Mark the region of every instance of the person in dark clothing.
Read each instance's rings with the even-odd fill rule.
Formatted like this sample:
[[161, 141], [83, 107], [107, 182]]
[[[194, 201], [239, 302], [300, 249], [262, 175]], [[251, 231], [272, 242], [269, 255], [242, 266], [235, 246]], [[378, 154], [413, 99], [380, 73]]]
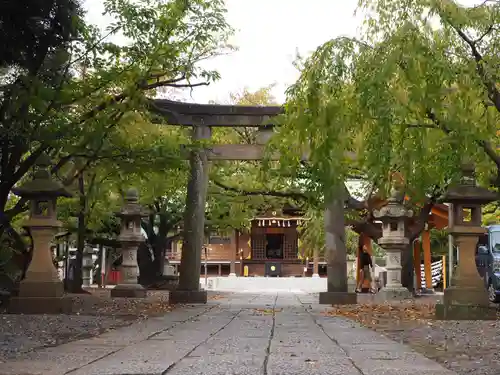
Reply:
[[358, 284], [355, 292], [361, 292], [364, 281], [367, 280], [372, 284], [372, 279], [370, 267], [373, 271], [373, 264], [372, 259], [365, 246], [363, 246], [360, 256], [359, 264], [360, 268], [360, 276]]

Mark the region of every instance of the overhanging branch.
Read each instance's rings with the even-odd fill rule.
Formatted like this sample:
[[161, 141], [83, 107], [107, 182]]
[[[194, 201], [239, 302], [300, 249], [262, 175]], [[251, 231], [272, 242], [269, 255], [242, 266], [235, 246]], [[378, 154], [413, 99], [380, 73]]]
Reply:
[[234, 187], [229, 186], [221, 182], [216, 180], [210, 181], [216, 186], [223, 189], [227, 191], [233, 192], [239, 195], [246, 196], [269, 196], [285, 198], [289, 198], [300, 201], [310, 201], [311, 198], [302, 193], [298, 192], [271, 191], [269, 190], [245, 190]]
[[[489, 98], [490, 98], [498, 111], [500, 112], [500, 92], [495, 81], [487, 72], [485, 68], [486, 63], [482, 55], [479, 51], [477, 47], [477, 42], [481, 40], [484, 36], [476, 41], [473, 40], [465, 34], [466, 33], [454, 25], [450, 23], [450, 26], [456, 31], [458, 35], [469, 47], [471, 51], [473, 57], [476, 63], [476, 68], [488, 93]], [[488, 33], [493, 30], [493, 26], [487, 30]]]

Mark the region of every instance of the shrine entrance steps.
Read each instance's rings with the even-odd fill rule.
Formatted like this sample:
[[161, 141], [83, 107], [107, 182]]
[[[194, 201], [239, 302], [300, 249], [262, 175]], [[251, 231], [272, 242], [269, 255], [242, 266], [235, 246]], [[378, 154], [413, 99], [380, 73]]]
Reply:
[[203, 306], [192, 306], [180, 307], [162, 317], [154, 318], [92, 338], [38, 351], [25, 358], [0, 364], [0, 375], [24, 374], [81, 375], [220, 375], [226, 374], [271, 375], [300, 375], [304, 374], [321, 375], [400, 375], [404, 374], [421, 375], [453, 375], [454, 373], [408, 348], [349, 320], [324, 315], [325, 306], [317, 305], [317, 297], [312, 295], [278, 292], [262, 293], [227, 293]]

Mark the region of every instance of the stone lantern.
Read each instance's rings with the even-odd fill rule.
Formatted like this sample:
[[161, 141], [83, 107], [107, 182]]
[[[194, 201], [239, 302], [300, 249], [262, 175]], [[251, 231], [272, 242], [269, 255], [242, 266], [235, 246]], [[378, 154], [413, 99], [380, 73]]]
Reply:
[[121, 211], [117, 214], [121, 219], [121, 230], [117, 240], [121, 244], [122, 259], [122, 263], [120, 267], [120, 283], [111, 290], [111, 297], [125, 297], [142, 298], [146, 297], [146, 289], [141, 286], [138, 282], [138, 274], [137, 249], [139, 245], [145, 241], [145, 239], [141, 231], [141, 218], [148, 216], [149, 212], [143, 209], [139, 202], [138, 190], [131, 188], [126, 193], [124, 198], [125, 202]]
[[380, 298], [389, 300], [410, 298], [411, 294], [409, 290], [401, 285], [401, 273], [402, 267], [401, 262], [402, 252], [406, 250], [410, 242], [406, 236], [407, 226], [408, 222], [413, 215], [412, 211], [407, 209], [402, 203], [404, 197], [403, 193], [393, 188], [387, 205], [374, 212], [374, 217], [382, 221], [382, 237], [378, 240], [378, 244], [383, 247], [386, 253], [387, 285], [379, 292]]
[[58, 230], [61, 226], [61, 222], [57, 220], [56, 209], [56, 202], [59, 197], [70, 197], [71, 195], [60, 183], [52, 180], [50, 171], [51, 161], [47, 154], [42, 154], [37, 160], [32, 180], [17, 188], [12, 189], [13, 193], [30, 201], [30, 215], [23, 225], [31, 235], [33, 248], [31, 261], [27, 269], [25, 277], [20, 283], [18, 296], [12, 298], [10, 303], [9, 311], [19, 313], [30, 313], [35, 314], [68, 312], [71, 308], [71, 300], [63, 297], [64, 292], [63, 283], [59, 276], [52, 259], [51, 244]]
[[484, 282], [478, 272], [475, 259], [475, 254], [479, 236], [487, 232], [481, 225], [482, 217], [481, 206], [497, 199], [497, 194], [476, 185], [474, 165], [464, 165], [463, 170], [463, 177], [460, 183], [449, 190], [443, 200], [451, 204], [451, 224], [448, 230], [459, 249], [459, 258], [457, 270], [453, 277], [452, 286], [444, 290], [443, 303], [436, 305], [436, 318], [441, 319], [461, 320], [478, 319], [496, 319], [496, 311], [489, 309], [488, 295]]

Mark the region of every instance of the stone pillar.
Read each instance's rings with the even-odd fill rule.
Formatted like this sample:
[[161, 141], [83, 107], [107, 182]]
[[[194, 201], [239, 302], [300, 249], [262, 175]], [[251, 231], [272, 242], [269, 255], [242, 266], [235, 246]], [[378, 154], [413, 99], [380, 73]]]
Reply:
[[92, 256], [94, 253], [92, 246], [88, 244], [86, 244], [84, 248], [83, 254], [82, 271], [82, 281], [83, 281], [82, 285], [85, 287], [90, 287], [91, 283], [91, 275], [93, 267], [93, 260]]
[[460, 252], [460, 256], [458, 260], [458, 266], [453, 278], [453, 284], [444, 291], [443, 304], [436, 304], [436, 319], [442, 319], [457, 320], [496, 319], [496, 310], [489, 307], [488, 294], [483, 281], [479, 274], [476, 266], [475, 257], [476, 246], [479, 236], [487, 232], [481, 226], [481, 205], [497, 200], [496, 194], [476, 185], [473, 166], [466, 164], [463, 168], [464, 175], [460, 184], [451, 188], [444, 197], [444, 201], [452, 204], [452, 225], [448, 231], [452, 234]]
[[331, 199], [326, 208], [325, 217], [325, 240], [327, 259], [327, 291], [319, 294], [319, 303], [331, 305], [337, 304], [341, 305], [350, 304], [356, 304], [357, 300], [356, 293], [348, 293], [347, 274], [347, 253], [345, 243], [344, 212], [344, 204], [343, 199], [336, 197]]
[[57, 213], [56, 206], [57, 198], [63, 196], [68, 197], [72, 196], [57, 182], [52, 180], [50, 172], [51, 161], [47, 155], [43, 154], [38, 158], [35, 166], [36, 170], [32, 180], [17, 188], [12, 189], [14, 194], [31, 201], [30, 216], [23, 226], [29, 230], [33, 241], [33, 254], [24, 279], [19, 284], [19, 295], [10, 299], [9, 312], [13, 313], [36, 314], [67, 313], [71, 311], [71, 299], [64, 297], [63, 283], [59, 276], [52, 260], [52, 254], [50, 245], [61, 224], [57, 219]]
[[[179, 282], [178, 289], [169, 293], [170, 303], [207, 303], [207, 290], [200, 290], [201, 253], [204, 243], [205, 211], [208, 181], [208, 160], [206, 151], [197, 145], [191, 150], [189, 159], [191, 172], [187, 188], [185, 213], [184, 214], [184, 231], [181, 258]], [[193, 130], [193, 140], [210, 139], [210, 128], [203, 126], [195, 126]]]
[[401, 284], [402, 269], [401, 260], [403, 251], [408, 249], [409, 241], [406, 237], [406, 226], [409, 219], [413, 216], [413, 212], [405, 208], [402, 203], [405, 194], [393, 188], [387, 205], [374, 212], [374, 217], [382, 221], [382, 236], [377, 242], [386, 250], [386, 257], [387, 283], [378, 294], [377, 298], [383, 300], [405, 299], [413, 297], [411, 292]]
[[236, 271], [235, 266], [236, 258], [239, 246], [239, 231], [235, 229], [233, 233], [233, 235], [231, 241], [232, 248], [230, 260], [230, 272], [229, 276], [232, 277], [236, 277]]
[[125, 203], [122, 209], [117, 215], [121, 217], [121, 231], [117, 241], [121, 244], [122, 263], [119, 268], [120, 276], [120, 283], [111, 290], [111, 297], [146, 298], [147, 290], [138, 283], [139, 270], [137, 260], [137, 250], [139, 245], [145, 240], [141, 230], [141, 218], [148, 216], [149, 212], [140, 207], [138, 194], [137, 190], [132, 188], [127, 191], [125, 197]]

